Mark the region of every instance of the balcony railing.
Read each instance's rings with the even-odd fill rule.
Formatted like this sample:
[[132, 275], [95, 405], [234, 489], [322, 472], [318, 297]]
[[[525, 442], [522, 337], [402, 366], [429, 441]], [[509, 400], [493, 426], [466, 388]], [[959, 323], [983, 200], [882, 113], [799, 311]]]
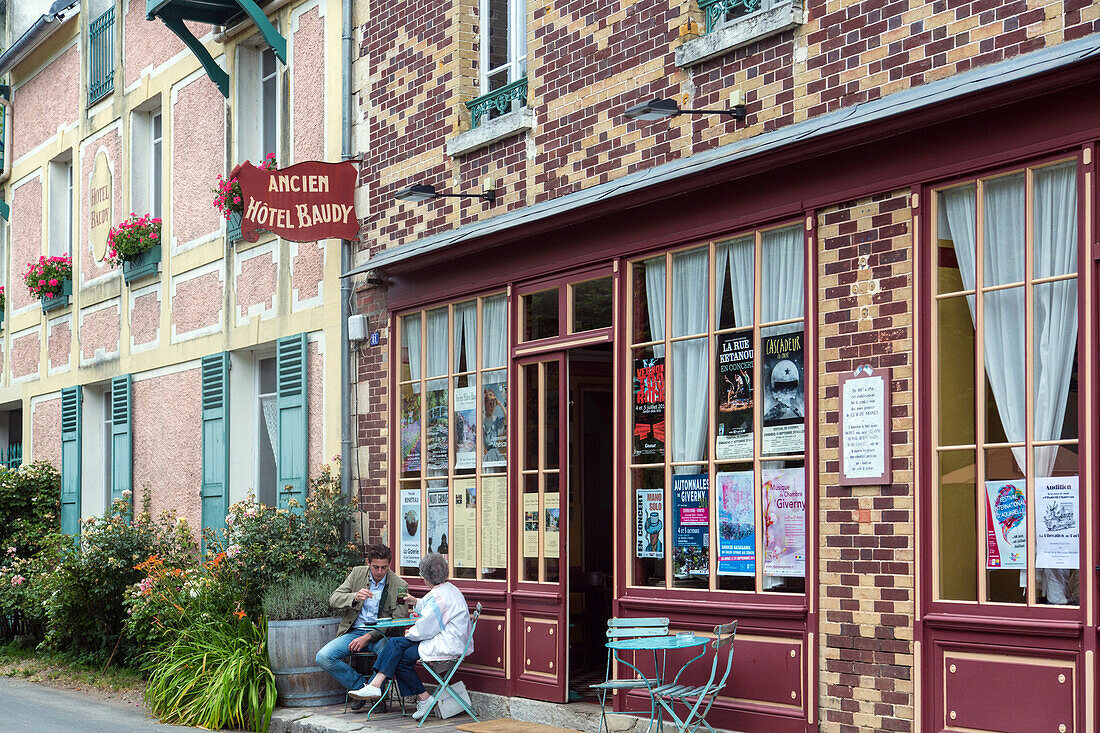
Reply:
[[699, 0], [699, 5], [705, 16], [705, 30], [708, 34], [719, 27], [726, 18], [727, 14], [734, 14], [738, 16], [753, 13], [761, 9], [761, 0]]
[[88, 105], [91, 105], [113, 91], [113, 86], [115, 67], [114, 44], [114, 8], [111, 7], [89, 25], [89, 68], [90, 72]]
[[21, 443], [10, 443], [6, 449], [0, 446], [0, 466], [12, 469], [18, 469], [22, 463], [22, 447]]
[[491, 117], [494, 111], [499, 114], [504, 114], [511, 111], [514, 101], [519, 101], [521, 106], [527, 106], [528, 81], [525, 77], [508, 84], [494, 91], [476, 98], [466, 103], [471, 115], [471, 127], [476, 128], [483, 118]]

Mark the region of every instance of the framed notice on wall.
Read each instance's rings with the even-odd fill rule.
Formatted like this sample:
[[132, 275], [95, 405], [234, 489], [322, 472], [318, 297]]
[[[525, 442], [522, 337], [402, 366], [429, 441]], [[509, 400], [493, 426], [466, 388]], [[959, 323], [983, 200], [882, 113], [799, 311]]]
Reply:
[[890, 395], [891, 373], [889, 368], [873, 369], [868, 366], [860, 366], [853, 374], [842, 374], [839, 379], [840, 485], [883, 485], [892, 483], [891, 467], [890, 414], [891, 408]]

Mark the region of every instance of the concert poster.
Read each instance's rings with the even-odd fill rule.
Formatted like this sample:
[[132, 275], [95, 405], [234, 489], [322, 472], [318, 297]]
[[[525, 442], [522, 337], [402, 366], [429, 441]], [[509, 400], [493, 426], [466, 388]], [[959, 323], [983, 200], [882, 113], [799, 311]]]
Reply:
[[633, 458], [636, 463], [656, 463], [664, 461], [665, 447], [665, 357], [640, 358], [634, 359], [634, 377], [633, 386], [634, 408]]

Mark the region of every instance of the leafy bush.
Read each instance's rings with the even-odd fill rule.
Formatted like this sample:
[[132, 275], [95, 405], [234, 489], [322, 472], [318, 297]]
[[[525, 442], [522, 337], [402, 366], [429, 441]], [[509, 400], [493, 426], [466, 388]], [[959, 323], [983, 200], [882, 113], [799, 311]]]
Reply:
[[263, 597], [263, 614], [269, 620], [304, 620], [330, 617], [334, 615], [328, 601], [329, 597], [334, 589], [339, 586], [343, 579], [341, 575], [334, 573], [328, 573], [321, 576], [295, 575], [286, 577], [268, 588]]
[[[59, 504], [60, 474], [50, 463], [39, 461], [14, 469], [0, 468], [0, 550], [8, 554], [32, 555], [39, 549], [39, 539], [59, 528]], [[14, 548], [14, 553], [7, 552], [9, 548]]]

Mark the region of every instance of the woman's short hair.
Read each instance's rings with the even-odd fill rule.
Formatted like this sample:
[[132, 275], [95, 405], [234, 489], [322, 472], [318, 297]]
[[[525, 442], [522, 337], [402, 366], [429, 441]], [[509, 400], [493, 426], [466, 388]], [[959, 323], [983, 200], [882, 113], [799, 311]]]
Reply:
[[449, 569], [447, 557], [439, 553], [428, 553], [421, 560], [419, 564], [419, 575], [431, 585], [439, 585], [445, 582], [449, 579]]

